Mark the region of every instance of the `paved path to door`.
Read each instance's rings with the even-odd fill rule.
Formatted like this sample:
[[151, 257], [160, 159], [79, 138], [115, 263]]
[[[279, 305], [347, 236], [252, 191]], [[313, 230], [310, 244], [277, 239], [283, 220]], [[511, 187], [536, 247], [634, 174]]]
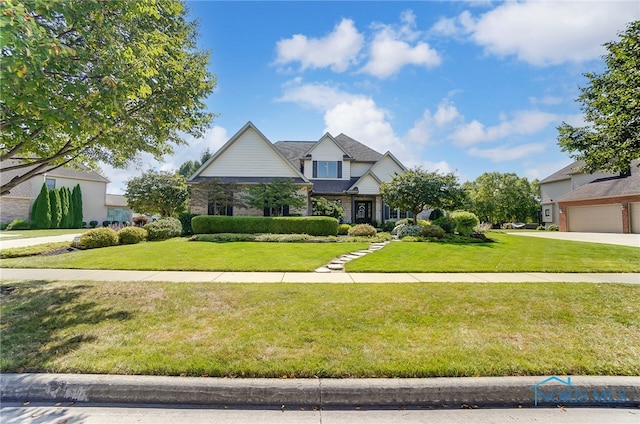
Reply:
[[544, 238], [573, 241], [609, 244], [628, 246], [640, 248], [640, 234], [597, 233], [569, 232], [547, 231], [514, 231], [507, 233], [513, 235]]

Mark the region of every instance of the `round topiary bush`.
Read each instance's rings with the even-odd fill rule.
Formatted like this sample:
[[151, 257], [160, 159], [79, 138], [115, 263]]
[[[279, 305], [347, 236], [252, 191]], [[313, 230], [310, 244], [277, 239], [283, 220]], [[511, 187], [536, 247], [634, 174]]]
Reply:
[[433, 223], [441, 228], [448, 234], [453, 234], [455, 229], [455, 223], [451, 217], [449, 216], [443, 216], [433, 221]]
[[348, 224], [340, 224], [338, 227], [338, 235], [347, 235], [349, 231], [352, 227]]
[[348, 230], [348, 236], [358, 237], [363, 236], [369, 237], [377, 235], [377, 230], [372, 226], [368, 224], [358, 224]]
[[84, 249], [88, 249], [106, 247], [118, 245], [119, 241], [118, 234], [113, 229], [104, 227], [89, 230], [81, 235], [79, 246]]
[[182, 225], [179, 219], [173, 218], [163, 218], [145, 225], [144, 228], [148, 232], [147, 239], [150, 241], [158, 241], [181, 236], [182, 230]]
[[119, 244], [136, 244], [146, 239], [148, 234], [146, 230], [142, 228], [138, 227], [133, 227], [129, 226], [121, 229], [117, 232], [119, 239]]
[[436, 225], [420, 225], [419, 235], [422, 237], [435, 238], [441, 239], [445, 237], [445, 231], [440, 227]]
[[458, 233], [463, 236], [468, 236], [474, 232], [474, 228], [479, 224], [479, 220], [477, 216], [471, 212], [461, 211], [455, 211], [451, 216], [451, 217], [455, 223], [455, 227]]
[[418, 237], [420, 234], [421, 225], [404, 224], [406, 225], [403, 225], [398, 229], [397, 234], [398, 238], [402, 239], [407, 236]]

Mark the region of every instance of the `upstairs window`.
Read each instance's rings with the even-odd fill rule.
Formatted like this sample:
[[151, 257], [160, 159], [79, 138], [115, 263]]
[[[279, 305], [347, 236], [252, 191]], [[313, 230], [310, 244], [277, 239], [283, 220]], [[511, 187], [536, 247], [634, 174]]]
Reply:
[[45, 182], [48, 189], [52, 190], [56, 188], [56, 180], [52, 178], [46, 178]]
[[312, 178], [331, 178], [342, 179], [342, 161], [313, 161], [313, 174]]

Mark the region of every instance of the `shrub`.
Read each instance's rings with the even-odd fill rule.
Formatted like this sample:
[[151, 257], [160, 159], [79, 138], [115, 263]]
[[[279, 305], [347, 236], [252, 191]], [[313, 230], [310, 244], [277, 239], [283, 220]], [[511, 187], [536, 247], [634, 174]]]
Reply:
[[262, 234], [255, 236], [254, 240], [258, 242], [285, 242], [289, 243], [296, 242], [303, 242], [312, 240], [313, 238], [312, 236], [305, 234]]
[[343, 218], [345, 215], [344, 209], [341, 202], [336, 200], [328, 200], [322, 197], [318, 198], [312, 198], [312, 214], [315, 216], [327, 216], [335, 218], [339, 220]]
[[192, 236], [189, 240], [192, 241], [215, 242], [240, 242], [255, 241], [256, 235], [254, 234], [230, 233], [217, 233], [215, 234], [197, 234]]
[[338, 230], [338, 222], [335, 218], [318, 216], [306, 217], [259, 217], [225, 216], [200, 215], [192, 218], [192, 227], [195, 234], [232, 233], [257, 234], [263, 233], [280, 234], [306, 234], [316, 236], [323, 236], [336, 235]]
[[386, 221], [383, 225], [382, 227], [382, 231], [391, 233], [395, 227], [396, 226], [396, 222], [392, 221]]
[[432, 221], [434, 221], [446, 215], [445, 214], [441, 209], [434, 209], [430, 214], [429, 219]]
[[419, 234], [421, 237], [434, 238], [445, 238], [445, 232], [440, 226], [429, 224], [431, 225], [422, 225], [418, 226], [419, 228]]
[[191, 226], [191, 221], [193, 217], [197, 216], [197, 214], [185, 213], [180, 213], [178, 219], [180, 220], [182, 227], [182, 236], [188, 236], [193, 235], [192, 224]]
[[404, 242], [418, 242], [423, 241], [419, 238], [414, 236], [406, 236], [402, 238], [403, 243]]
[[90, 228], [96, 228], [97, 224], [98, 226], [98, 221], [91, 221], [89, 222]]
[[15, 230], [26, 230], [31, 229], [35, 227], [35, 223], [32, 223], [34, 222], [27, 220], [17, 219], [15, 220], [14, 220], [6, 226], [6, 230], [8, 231]]
[[509, 230], [513, 229], [513, 226], [511, 222], [507, 222], [509, 223], [503, 223], [501, 227], [502, 229]]
[[393, 236], [389, 233], [385, 232], [381, 232], [373, 236], [352, 236], [348, 237], [343, 241], [350, 242], [358, 242], [379, 243], [393, 240]]
[[552, 224], [546, 227], [547, 231], [559, 231], [559, 226], [555, 224]]
[[138, 227], [126, 227], [121, 229], [117, 232], [119, 240], [119, 244], [136, 244], [146, 239], [147, 237], [147, 232], [145, 229]]
[[457, 231], [460, 235], [467, 236], [473, 233], [474, 228], [479, 224], [479, 220], [477, 216], [471, 212], [461, 211], [455, 211], [451, 216], [455, 223], [455, 227]]
[[104, 227], [108, 227], [111, 223], [111, 221], [109, 220], [106, 220], [102, 221], [102, 226]]
[[494, 226], [490, 223], [485, 222], [479, 224], [474, 228], [474, 232], [477, 233], [484, 233], [492, 229], [493, 227]]
[[545, 226], [541, 225], [537, 227], [536, 230], [541, 231], [542, 231], [546, 230]]
[[443, 216], [433, 221], [433, 223], [441, 228], [448, 234], [453, 234], [455, 230], [455, 223], [451, 217], [447, 215], [448, 216]]
[[113, 230], [109, 228], [95, 228], [86, 232], [81, 235], [79, 247], [85, 249], [99, 248], [118, 245], [119, 241], [118, 234]]
[[400, 228], [397, 232], [397, 236], [401, 239], [408, 236], [418, 237], [420, 234], [421, 227], [420, 225], [416, 225], [406, 224], [407, 225], [402, 225]]
[[144, 215], [139, 215], [132, 218], [134, 224], [138, 226], [144, 226], [148, 221], [148, 217]]
[[347, 235], [351, 227], [349, 224], [340, 224], [338, 227], [337, 235]]
[[378, 222], [379, 221], [373, 220], [372, 220], [370, 224], [371, 226], [375, 228], [379, 228], [380, 226]]
[[363, 237], [369, 237], [377, 235], [377, 230], [372, 225], [366, 224], [358, 224], [348, 230], [348, 235], [356, 237], [360, 236]]
[[179, 220], [175, 218], [163, 218], [145, 225], [144, 228], [148, 233], [147, 239], [150, 241], [158, 241], [181, 236], [182, 230], [182, 226]]

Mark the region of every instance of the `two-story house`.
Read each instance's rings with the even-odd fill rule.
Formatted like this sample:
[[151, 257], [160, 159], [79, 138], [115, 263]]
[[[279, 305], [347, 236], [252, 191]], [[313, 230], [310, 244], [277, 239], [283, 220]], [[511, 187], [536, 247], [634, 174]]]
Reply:
[[403, 173], [407, 169], [389, 152], [382, 154], [343, 134], [334, 137], [327, 133], [317, 141], [279, 141], [273, 144], [249, 121], [237, 133], [191, 176], [188, 182], [192, 189], [191, 212], [197, 214], [264, 215], [264, 210], [240, 208], [229, 205], [212, 204], [204, 182], [213, 181], [237, 187], [236, 196], [241, 196], [243, 187], [283, 178], [292, 179], [307, 200], [305, 207], [300, 210], [290, 210], [290, 214], [311, 215], [311, 198], [318, 197], [340, 201], [345, 211], [345, 222], [366, 223], [374, 221], [381, 222], [406, 217], [406, 212], [391, 210], [385, 204], [379, 189], [381, 183], [390, 181], [396, 173]]
[[590, 174], [580, 171], [585, 162], [577, 161], [540, 181], [542, 220], [545, 225], [556, 224], [563, 231], [617, 233], [640, 233], [640, 170], [637, 166], [637, 161], [631, 164], [630, 172], [623, 174], [617, 174], [599, 172]]

